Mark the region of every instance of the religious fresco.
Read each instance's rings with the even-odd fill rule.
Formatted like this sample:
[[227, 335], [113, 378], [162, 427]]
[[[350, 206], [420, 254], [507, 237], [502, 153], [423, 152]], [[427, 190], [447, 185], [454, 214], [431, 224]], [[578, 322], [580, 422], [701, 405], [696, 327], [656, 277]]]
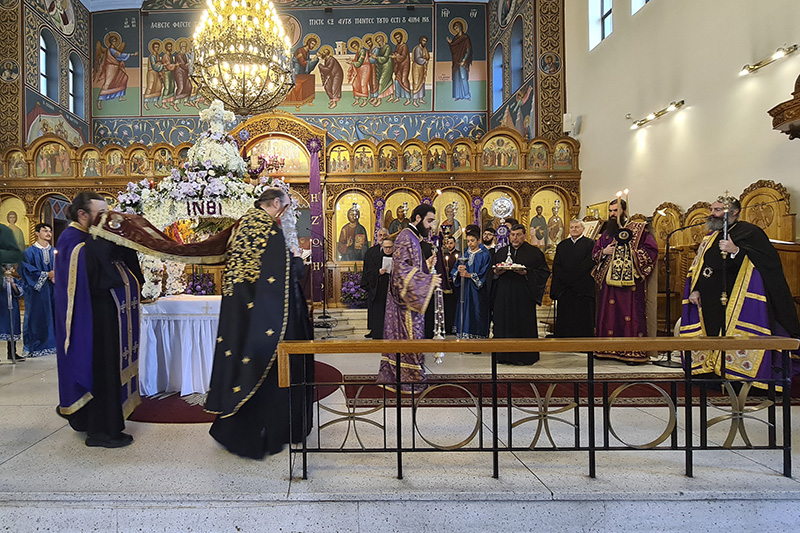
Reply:
[[[142, 11], [157, 11], [173, 9], [203, 9], [205, 5], [205, 0], [146, 0], [142, 5]], [[339, 6], [350, 7], [357, 5], [384, 5], [391, 4], [416, 5], [428, 5], [432, 3], [432, 0], [326, 0], [324, 4], [333, 7]], [[321, 1], [317, 0], [277, 0], [274, 4], [282, 11], [287, 8], [306, 7], [319, 7]]]
[[3, 61], [0, 67], [0, 78], [3, 82], [12, 83], [16, 81], [19, 77], [19, 66], [16, 61], [12, 59], [7, 60]]
[[95, 150], [88, 150], [83, 155], [81, 159], [81, 170], [80, 175], [83, 177], [100, 177], [102, 168], [99, 151]]
[[529, 150], [527, 168], [530, 169], [547, 169], [549, 164], [548, 158], [549, 160], [547, 145], [543, 142], [536, 142], [531, 145]]
[[366, 195], [358, 191], [347, 191], [338, 198], [336, 204], [334, 225], [337, 237], [336, 248], [336, 259], [344, 261], [363, 261], [366, 252], [372, 244], [372, 229], [374, 224], [373, 205]]
[[374, 150], [368, 146], [363, 145], [358, 147], [354, 150], [353, 161], [353, 172], [360, 173], [370, 173], [375, 171], [375, 159]]
[[38, 150], [34, 159], [34, 172], [37, 177], [68, 177], [73, 175], [72, 171], [69, 151], [62, 145], [56, 142], [50, 142], [42, 145]]
[[283, 167], [276, 170], [276, 174], [282, 174], [289, 175], [293, 174], [308, 175], [310, 171], [309, 155], [297, 142], [281, 137], [271, 137], [260, 141], [249, 149], [248, 153], [251, 157], [250, 165], [252, 169], [258, 167], [258, 157], [252, 157], [253, 155], [268, 158], [272, 157], [283, 161]]
[[410, 172], [419, 172], [424, 170], [423, 165], [423, 157], [424, 159], [423, 150], [417, 145], [409, 145], [404, 148], [402, 156], [402, 170]]
[[425, 169], [429, 172], [439, 172], [447, 170], [447, 150], [445, 146], [441, 144], [431, 144], [428, 148], [426, 159], [426, 165]]
[[519, 220], [520, 216], [520, 206], [518, 205], [514, 196], [509, 189], [501, 188], [496, 188], [488, 192], [483, 199], [483, 206], [480, 211], [481, 224], [481, 228], [492, 227], [496, 229], [500, 225], [501, 221], [500, 217], [496, 217], [492, 209], [493, 203], [500, 198], [504, 198], [510, 200], [513, 206], [513, 210], [511, 216]]
[[24, 154], [18, 151], [14, 151], [9, 154], [7, 159], [8, 163], [8, 177], [18, 179], [27, 177], [27, 166]]
[[419, 198], [407, 190], [402, 189], [391, 193], [386, 199], [385, 208], [383, 215], [382, 226], [388, 230], [393, 234], [400, 231], [403, 227], [407, 226], [407, 222], [413, 209], [420, 203]]
[[153, 175], [150, 171], [150, 166], [147, 152], [143, 149], [137, 149], [132, 152], [129, 159], [129, 175], [144, 176]]
[[393, 146], [382, 146], [379, 150], [378, 162], [379, 164], [378, 172], [395, 172], [399, 171], [399, 156], [397, 148]]
[[143, 51], [141, 75], [142, 99], [142, 116], [175, 115], [197, 116], [198, 109], [206, 108], [209, 104], [197, 91], [197, 86], [190, 78], [194, 68], [194, 52], [191, 38], [202, 11], [155, 12], [142, 19], [142, 33]]
[[505, 27], [512, 20], [519, 2], [516, 0], [497, 0], [496, 4], [497, 16], [498, 21], [501, 27]]
[[541, 72], [547, 75], [553, 75], [558, 73], [561, 68], [561, 59], [559, 55], [551, 52], [547, 52], [540, 57], [539, 66]]
[[123, 153], [121, 150], [110, 150], [106, 153], [105, 164], [105, 168], [103, 174], [109, 176], [119, 175], [121, 176], [126, 174], [125, 169]]
[[173, 159], [172, 152], [166, 148], [161, 148], [155, 151], [153, 159], [153, 175], [168, 175], [175, 166]]
[[417, 6], [412, 12], [404, 6], [375, 9], [337, 9], [335, 13], [326, 13], [324, 9], [297, 10], [282, 15], [282, 22], [292, 43], [293, 54], [292, 63], [296, 85], [281, 106], [288, 111], [322, 114], [340, 114], [344, 109], [358, 113], [367, 112], [395, 113], [433, 110], [433, 70], [430, 66], [433, 25], [433, 8], [429, 6]]
[[490, 121], [490, 126], [492, 129], [500, 126], [504, 126], [516, 130], [526, 139], [530, 139], [536, 136], [536, 102], [535, 79], [531, 78], [521, 86], [519, 90], [492, 115]]
[[54, 134], [75, 147], [85, 144], [89, 139], [88, 123], [79, 120], [71, 114], [66, 113], [47, 98], [26, 87], [26, 113], [25, 117], [26, 141], [28, 145], [45, 134]]
[[139, 35], [139, 10], [122, 10], [111, 12], [97, 13], [93, 15], [92, 38], [92, 64], [91, 75], [92, 91], [91, 95], [92, 115], [97, 117], [110, 116], [135, 116], [140, 114], [141, 87], [140, 69], [142, 50]]
[[529, 234], [528, 238], [530, 243], [539, 247], [544, 251], [554, 251], [555, 247], [564, 239], [567, 234], [568, 225], [565, 200], [558, 192], [548, 189], [543, 189], [538, 191], [532, 196], [530, 206], [531, 210]]
[[72, 34], [75, 30], [75, 14], [72, 0], [42, 0], [45, 9], [51, 21], [60, 32], [67, 36]]
[[573, 170], [573, 157], [572, 146], [568, 143], [560, 142], [555, 145], [554, 153], [553, 166], [553, 170]]
[[519, 151], [516, 145], [510, 138], [503, 135], [497, 135], [491, 139], [485, 144], [481, 155], [482, 159], [482, 170], [517, 170], [520, 168]]
[[452, 162], [452, 170], [471, 170], [472, 166], [471, 157], [471, 147], [466, 143], [456, 143], [453, 145]]
[[485, 110], [487, 106], [486, 18], [486, 4], [456, 4], [444, 3], [436, 5], [436, 23], [437, 31], [435, 47], [435, 110], [440, 111], [471, 111]]
[[8, 197], [0, 202], [0, 222], [12, 230], [18, 246], [24, 250], [30, 244], [29, 233], [30, 222], [26, 215], [26, 211], [24, 203], [19, 198], [13, 197]]
[[341, 146], [335, 146], [330, 149], [330, 156], [328, 162], [327, 171], [329, 174], [342, 173], [348, 173], [351, 171], [350, 154], [348, 148]]
[[474, 216], [472, 210], [470, 202], [462, 192], [456, 189], [442, 189], [442, 192], [436, 196], [433, 201], [433, 205], [436, 210], [436, 233], [448, 234], [453, 235], [456, 239], [458, 249], [463, 251], [464, 237], [463, 232], [466, 225], [473, 223]]

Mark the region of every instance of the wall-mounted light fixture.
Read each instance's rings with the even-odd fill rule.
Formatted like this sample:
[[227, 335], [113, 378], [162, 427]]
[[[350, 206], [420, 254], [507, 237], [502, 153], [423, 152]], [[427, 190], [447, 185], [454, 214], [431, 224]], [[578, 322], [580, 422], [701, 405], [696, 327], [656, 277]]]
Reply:
[[780, 47], [770, 56], [752, 65], [746, 64], [739, 73], [740, 76], [746, 76], [770, 64], [795, 52], [798, 48], [798, 44], [792, 44], [794, 45]]
[[[654, 120], [660, 118], [666, 114], [676, 110], [683, 106], [685, 103], [684, 99], [672, 102], [666, 107], [651, 113], [644, 118], [633, 122], [631, 129], [635, 130]], [[629, 114], [626, 118], [632, 118]]]

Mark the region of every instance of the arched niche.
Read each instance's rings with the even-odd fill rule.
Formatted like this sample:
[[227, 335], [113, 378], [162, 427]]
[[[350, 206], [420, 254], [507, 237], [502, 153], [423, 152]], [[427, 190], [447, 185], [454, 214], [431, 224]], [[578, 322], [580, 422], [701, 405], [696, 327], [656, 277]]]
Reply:
[[92, 145], [84, 145], [75, 152], [75, 157], [78, 167], [78, 175], [81, 177], [101, 177], [103, 168], [100, 152], [97, 148]]
[[101, 159], [103, 167], [102, 174], [105, 176], [126, 176], [125, 155], [122, 149], [115, 145], [107, 145], [101, 152]]
[[396, 141], [391, 140], [381, 142], [378, 146], [378, 172], [398, 172], [400, 169], [400, 155], [402, 152], [401, 146]]
[[334, 258], [338, 261], [363, 261], [365, 253], [372, 244], [374, 231], [374, 216], [372, 199], [365, 191], [358, 189], [350, 189], [340, 194], [335, 203], [335, 212], [333, 218], [336, 240]]
[[23, 151], [19, 149], [12, 149], [7, 151], [4, 158], [6, 162], [6, 176], [11, 179], [20, 179], [27, 178], [29, 174], [28, 169], [28, 165]]
[[[433, 205], [436, 210], [436, 233], [441, 235], [452, 234], [456, 239], [458, 248], [463, 251], [464, 230], [465, 226], [473, 222], [473, 216], [468, 195], [463, 190], [454, 187], [442, 189], [440, 194], [435, 197], [433, 201]], [[452, 211], [453, 222], [448, 220], [449, 211]]]
[[421, 172], [426, 170], [426, 163], [425, 159], [426, 147], [423, 143], [417, 140], [410, 140], [403, 144], [401, 162], [401, 167], [404, 172]]
[[510, 198], [514, 206], [512, 215], [510, 216], [519, 220], [521, 208], [521, 200], [517, 192], [510, 188], [506, 187], [496, 187], [491, 189], [484, 195], [483, 200], [484, 204], [480, 211], [481, 215], [481, 228], [484, 229], [488, 227], [492, 227], [496, 229], [500, 224], [500, 217], [495, 216], [492, 209], [494, 201], [502, 197]]
[[127, 153], [128, 165], [128, 175], [141, 177], [154, 175], [153, 174], [148, 152], [146, 148], [142, 146], [138, 146], [128, 149]]
[[[4, 195], [0, 200], [0, 222], [10, 228], [14, 234], [15, 239], [22, 250], [31, 244], [31, 236], [32, 226], [27, 214], [24, 202], [19, 198], [13, 195]], [[1, 305], [5, 302], [0, 302]]]
[[247, 145], [245, 154], [250, 157], [250, 168], [255, 170], [259, 165], [259, 157], [263, 157], [268, 161], [274, 159], [283, 162], [283, 167], [273, 169], [269, 174], [308, 178], [310, 171], [310, 155], [307, 148], [296, 139], [277, 133], [260, 137], [254, 142]]
[[501, 127], [494, 130], [485, 136], [480, 148], [480, 168], [485, 171], [512, 170], [517, 170], [521, 169], [521, 147], [523, 143], [522, 139], [517, 131], [509, 128]]
[[546, 140], [542, 139], [534, 139], [529, 144], [526, 164], [527, 170], [550, 170], [552, 148]]
[[61, 233], [67, 228], [71, 221], [69, 220], [67, 209], [71, 202], [65, 195], [58, 193], [50, 193], [42, 196], [35, 202], [35, 212], [37, 221], [47, 223], [51, 225], [53, 229], [53, 244], [55, 244]]
[[578, 161], [578, 143], [572, 139], [562, 139], [555, 143], [553, 151], [553, 155], [552, 170], [575, 170], [579, 168]]
[[151, 148], [152, 170], [152, 174], [155, 176], [164, 176], [170, 173], [173, 168], [176, 168], [175, 159], [172, 145], [165, 143], [158, 143]]
[[[402, 188], [391, 191], [386, 197], [386, 205], [383, 217], [382, 226], [390, 231], [390, 235], [398, 232], [403, 228], [407, 226], [407, 222], [414, 208], [421, 203], [421, 199], [417, 192], [410, 189]], [[406, 211], [402, 223], [398, 214], [398, 210], [402, 205]]]
[[458, 139], [460, 140], [453, 142], [452, 155], [451, 159], [452, 163], [451, 167], [453, 171], [472, 171], [475, 167], [475, 160], [476, 146], [474, 142], [468, 139]]
[[566, 235], [567, 228], [570, 218], [569, 205], [564, 194], [558, 190], [550, 187], [540, 189], [532, 195], [530, 204], [529, 241], [544, 251], [554, 251], [556, 247]]
[[446, 141], [437, 139], [428, 143], [425, 164], [425, 170], [428, 172], [443, 172], [450, 169], [448, 155], [450, 150], [449, 145]]
[[330, 174], [343, 174], [352, 172], [352, 155], [350, 145], [347, 143], [341, 141], [332, 143], [328, 150], [327, 173]]
[[54, 135], [47, 135], [36, 140], [31, 146], [29, 150], [33, 155], [33, 175], [37, 177], [55, 178], [70, 177], [75, 175], [72, 166], [71, 154], [73, 149], [65, 143], [62, 139]]
[[376, 168], [376, 148], [370, 141], [362, 141], [355, 144], [353, 148], [353, 152], [352, 171], [355, 173], [374, 173]]

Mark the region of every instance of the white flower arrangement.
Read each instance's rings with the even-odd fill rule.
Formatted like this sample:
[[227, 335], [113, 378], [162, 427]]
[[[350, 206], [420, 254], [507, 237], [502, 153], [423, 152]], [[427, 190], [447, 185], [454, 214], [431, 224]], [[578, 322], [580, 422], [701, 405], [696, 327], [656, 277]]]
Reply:
[[142, 287], [142, 297], [146, 300], [154, 300], [160, 297], [162, 292], [164, 266], [164, 262], [160, 259], [142, 253], [138, 253], [139, 260], [145, 281]]
[[185, 293], [186, 288], [185, 271], [185, 265], [182, 263], [170, 261], [165, 261], [166, 271], [166, 280], [164, 292], [165, 295], [175, 295]]

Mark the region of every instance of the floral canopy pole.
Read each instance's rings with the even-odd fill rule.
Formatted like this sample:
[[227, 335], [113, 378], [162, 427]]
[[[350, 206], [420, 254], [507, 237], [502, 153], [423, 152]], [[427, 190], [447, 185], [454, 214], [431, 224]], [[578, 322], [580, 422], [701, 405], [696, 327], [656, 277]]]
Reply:
[[[201, 121], [209, 123], [209, 129], [202, 133], [198, 141], [188, 152], [188, 161], [157, 182], [147, 179], [128, 183], [126, 190], [118, 194], [119, 207], [125, 212], [142, 215], [155, 226], [167, 232], [180, 243], [189, 234], [193, 240], [201, 240], [231, 224], [243, 215], [267, 187], [280, 187], [289, 193], [289, 187], [283, 180], [270, 177], [257, 178], [258, 172], [249, 180], [245, 161], [240, 153], [237, 141], [226, 133], [226, 126], [235, 122], [235, 114], [225, 110], [221, 101], [215, 100], [210, 107], [199, 112]], [[145, 297], [155, 298], [160, 296], [161, 281], [159, 274], [165, 269], [160, 260], [147, 256], [142, 261], [143, 271], [152, 275], [152, 285], [149, 278], [143, 290]], [[293, 203], [281, 219], [288, 245], [297, 246], [295, 225], [297, 217], [297, 202], [289, 195]], [[182, 267], [168, 265], [167, 294], [184, 293], [185, 287], [182, 277]]]

